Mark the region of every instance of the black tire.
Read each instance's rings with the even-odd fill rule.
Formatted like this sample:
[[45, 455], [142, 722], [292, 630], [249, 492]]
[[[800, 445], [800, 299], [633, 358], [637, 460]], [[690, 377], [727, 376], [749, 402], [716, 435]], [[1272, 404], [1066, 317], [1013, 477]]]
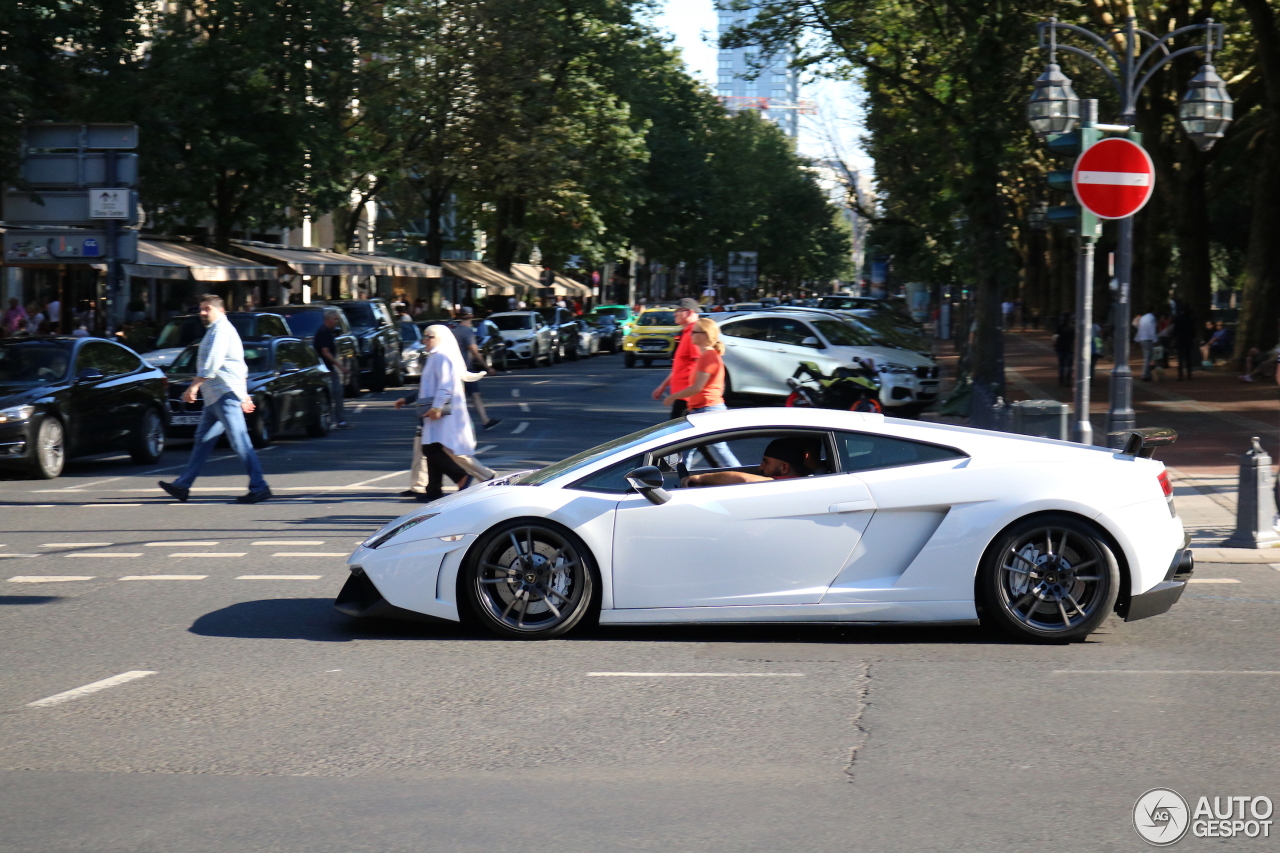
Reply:
[[624, 353], [624, 368], [634, 368], [636, 364], [636, 356], [630, 352]]
[[319, 438], [327, 436], [331, 429], [332, 403], [329, 393], [322, 393], [317, 396], [319, 405], [313, 413], [306, 428], [307, 436]]
[[273, 413], [270, 403], [264, 401], [258, 404], [248, 425], [251, 442], [254, 447], [260, 449], [268, 446], [273, 442], [272, 417]]
[[344, 387], [344, 397], [349, 398], [358, 398], [361, 393], [361, 385], [360, 372], [357, 364], [352, 364], [349, 369], [348, 382]]
[[1119, 564], [1106, 538], [1093, 525], [1077, 517], [1061, 513], [1048, 513], [1017, 521], [998, 536], [985, 555], [976, 579], [975, 596], [983, 624], [1000, 630], [1020, 640], [1039, 643], [1082, 641], [1113, 612], [1120, 588]]
[[375, 354], [371, 360], [371, 365], [369, 385], [370, 390], [376, 393], [386, 390], [387, 376], [385, 355], [380, 351]]
[[501, 353], [497, 368], [501, 372], [506, 372], [510, 370], [509, 357], [505, 349]]
[[36, 479], [54, 479], [60, 476], [65, 466], [67, 452], [65, 428], [59, 419], [49, 414], [43, 418], [36, 430], [36, 437], [26, 469], [29, 476]]
[[535, 368], [540, 366], [540, 361], [542, 357], [539, 353], [536, 344], [531, 350], [530, 367]]
[[500, 636], [516, 639], [547, 639], [565, 634], [597, 609], [598, 572], [593, 557], [582, 541], [568, 530], [539, 518], [503, 523], [484, 534], [470, 550], [459, 579], [461, 597], [481, 625]]
[[400, 387], [404, 385], [404, 371], [402, 362], [398, 362], [391, 375], [391, 387]]
[[576, 342], [573, 346], [566, 351], [567, 359], [571, 361], [578, 361], [580, 356], [579, 350], [579, 346]]
[[153, 464], [161, 459], [165, 446], [165, 427], [163, 417], [155, 408], [148, 408], [140, 422], [137, 435], [134, 443], [130, 450], [131, 457], [134, 462], [140, 464]]
[[643, 367], [647, 368], [652, 366], [652, 359], [646, 359], [642, 359], [642, 363]]
[[564, 360], [564, 348], [562, 343], [557, 343], [550, 351], [548, 362], [548, 366], [560, 363]]

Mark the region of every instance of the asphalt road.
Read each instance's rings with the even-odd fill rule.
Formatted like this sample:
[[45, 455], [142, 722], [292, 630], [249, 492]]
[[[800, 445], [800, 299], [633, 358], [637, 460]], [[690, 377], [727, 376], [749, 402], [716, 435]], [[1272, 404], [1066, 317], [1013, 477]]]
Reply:
[[[166, 499], [153, 483], [182, 465], [186, 448], [174, 447], [157, 466], [134, 466], [125, 456], [75, 461], [59, 481], [0, 481], [0, 851], [185, 852], [260, 851], [556, 851], [1145, 850], [1131, 824], [1134, 802], [1147, 789], [1167, 785], [1188, 798], [1264, 794], [1280, 802], [1277, 635], [1280, 573], [1267, 565], [1200, 567], [1197, 583], [1169, 615], [1128, 625], [1112, 620], [1086, 644], [1044, 647], [1009, 644], [974, 627], [597, 629], [546, 643], [513, 643], [442, 626], [350, 622], [329, 607], [345, 576], [344, 557], [371, 529], [412, 507], [395, 496], [407, 485], [412, 416], [391, 410], [392, 391], [357, 400], [351, 430], [322, 439], [284, 438], [261, 457], [278, 500], [250, 507], [227, 503], [246, 482], [233, 456], [223, 450], [185, 506]], [[484, 379], [485, 397], [500, 426], [480, 436], [485, 461], [503, 471], [539, 465], [664, 418], [648, 395], [661, 371], [623, 369], [620, 357], [606, 357]], [[1276, 841], [1187, 839], [1181, 848], [1275, 849]], [[130, 680], [42, 706], [28, 704], [127, 672]], [[592, 672], [700, 673], [682, 677], [601, 677]]]

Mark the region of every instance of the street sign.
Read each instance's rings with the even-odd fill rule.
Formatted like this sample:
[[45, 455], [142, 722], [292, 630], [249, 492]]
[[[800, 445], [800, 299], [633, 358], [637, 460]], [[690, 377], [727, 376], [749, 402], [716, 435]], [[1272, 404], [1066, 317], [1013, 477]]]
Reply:
[[128, 150], [136, 148], [138, 143], [137, 125], [132, 124], [35, 123], [26, 126], [25, 145], [26, 149]]
[[91, 186], [133, 187], [137, 185], [138, 155], [131, 153], [119, 153], [114, 155], [116, 160], [116, 176], [114, 181], [107, 181], [106, 153], [68, 153], [28, 154], [22, 161], [20, 174], [25, 184], [32, 187], [49, 188], [73, 188]]
[[[5, 198], [4, 221], [11, 224], [32, 225], [63, 225], [70, 226], [81, 224], [92, 227], [95, 219], [110, 218], [129, 224], [136, 224], [137, 197], [133, 191], [122, 189], [95, 189], [68, 191], [42, 191], [35, 194], [11, 190]], [[107, 216], [97, 216], [93, 213], [105, 202], [101, 197], [104, 193], [111, 194], [112, 210], [123, 210], [122, 214]]]
[[[8, 230], [3, 235], [4, 258], [7, 263], [28, 264], [87, 263], [107, 261], [108, 236], [106, 230], [56, 229], [42, 229], [29, 231]], [[138, 243], [138, 231], [124, 230], [119, 233], [117, 260], [126, 263], [136, 263]]]
[[1139, 145], [1125, 138], [1107, 138], [1087, 148], [1077, 161], [1073, 173], [1072, 181], [1076, 197], [1083, 207], [1102, 219], [1123, 219], [1134, 215], [1149, 201], [1154, 189], [1154, 167], [1151, 156]]
[[125, 220], [130, 218], [132, 207], [132, 194], [128, 189], [118, 188], [104, 189], [89, 189], [89, 214], [91, 219], [102, 219]]

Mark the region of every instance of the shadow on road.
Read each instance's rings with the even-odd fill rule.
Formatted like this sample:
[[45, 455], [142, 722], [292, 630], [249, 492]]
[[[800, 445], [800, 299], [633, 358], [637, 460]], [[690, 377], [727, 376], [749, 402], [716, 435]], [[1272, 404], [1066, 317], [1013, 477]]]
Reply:
[[309, 598], [305, 599], [273, 599], [242, 602], [201, 616], [191, 625], [190, 632], [201, 636], [258, 639], [299, 639], [320, 642], [347, 642], [359, 639], [402, 639], [447, 640], [474, 639], [474, 635], [456, 624], [424, 618], [420, 621], [372, 620], [354, 620], [333, 610], [333, 598]]
[[23, 595], [0, 595], [0, 606], [7, 605], [35, 605], [52, 603], [58, 601], [63, 600], [64, 596], [36, 595], [25, 596]]

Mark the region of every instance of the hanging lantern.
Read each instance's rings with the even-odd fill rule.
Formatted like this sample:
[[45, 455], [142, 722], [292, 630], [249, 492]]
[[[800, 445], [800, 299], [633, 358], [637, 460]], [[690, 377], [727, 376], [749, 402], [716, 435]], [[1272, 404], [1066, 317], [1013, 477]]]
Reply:
[[1071, 80], [1064, 75], [1056, 63], [1050, 62], [1040, 77], [1035, 81], [1033, 93], [1027, 104], [1027, 118], [1034, 132], [1042, 139], [1053, 134], [1068, 133], [1074, 128], [1079, 118], [1079, 100], [1071, 86]]
[[1190, 82], [1179, 106], [1179, 120], [1188, 135], [1201, 151], [1207, 151], [1222, 137], [1233, 119], [1233, 101], [1223, 81], [1212, 64], [1204, 64]]

